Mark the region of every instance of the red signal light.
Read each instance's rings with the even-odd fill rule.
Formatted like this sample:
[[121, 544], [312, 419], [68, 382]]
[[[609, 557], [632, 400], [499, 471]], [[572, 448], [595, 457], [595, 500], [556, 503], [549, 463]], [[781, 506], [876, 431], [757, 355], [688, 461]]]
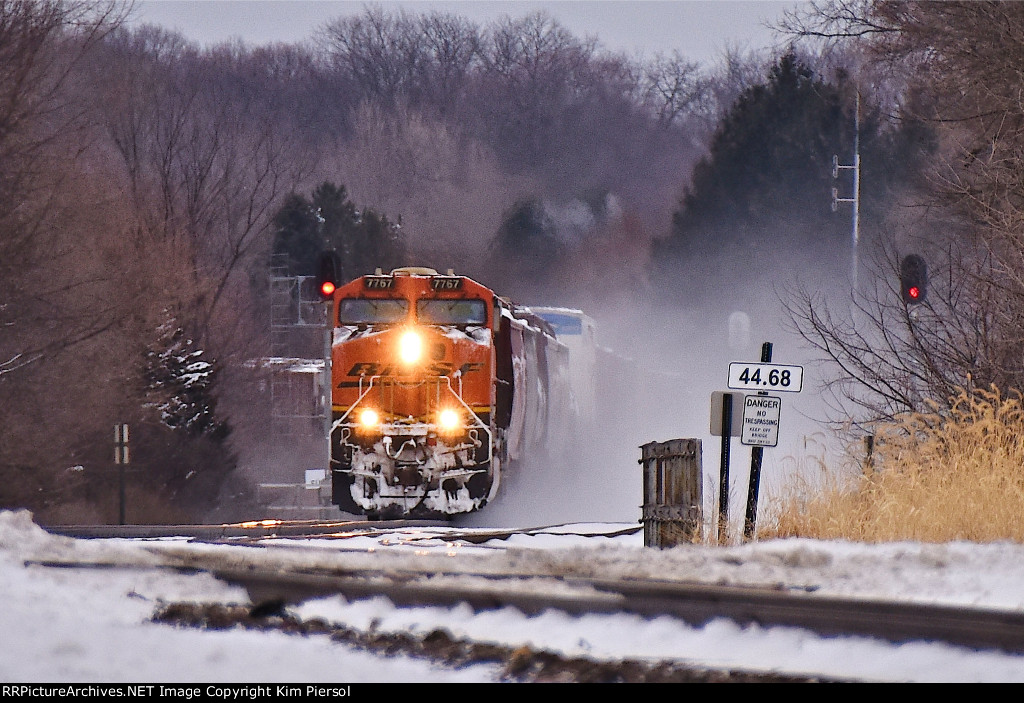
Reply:
[[319, 255], [317, 263], [317, 273], [316, 280], [318, 287], [320, 296], [322, 301], [326, 302], [332, 299], [337, 287], [339, 280], [341, 266], [338, 255], [333, 251], [324, 251]]
[[925, 303], [927, 295], [928, 274], [926, 262], [920, 255], [912, 254], [901, 258], [899, 272], [901, 293], [904, 304], [908, 305]]

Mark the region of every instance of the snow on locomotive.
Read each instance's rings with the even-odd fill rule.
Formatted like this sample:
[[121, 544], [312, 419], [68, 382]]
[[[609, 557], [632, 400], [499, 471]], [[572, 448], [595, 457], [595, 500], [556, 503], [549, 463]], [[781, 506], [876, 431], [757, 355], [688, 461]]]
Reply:
[[568, 351], [545, 320], [469, 278], [426, 268], [409, 267], [363, 276], [337, 288], [333, 295], [331, 469], [333, 501], [341, 510], [377, 518], [434, 517], [468, 513], [479, 509], [498, 496], [504, 470], [516, 461], [545, 448], [549, 439], [568, 433], [572, 412]]

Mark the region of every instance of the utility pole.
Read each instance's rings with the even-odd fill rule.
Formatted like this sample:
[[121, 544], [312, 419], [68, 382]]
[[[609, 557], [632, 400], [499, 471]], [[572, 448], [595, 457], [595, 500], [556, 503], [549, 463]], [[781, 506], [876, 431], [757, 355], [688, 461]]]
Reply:
[[853, 291], [855, 295], [858, 289], [858, 259], [859, 225], [860, 185], [859, 120], [860, 101], [859, 89], [856, 96], [855, 121], [854, 160], [852, 165], [839, 165], [838, 155], [833, 155], [833, 166], [832, 175], [834, 180], [838, 178], [840, 170], [853, 170], [853, 196], [840, 199], [837, 186], [832, 188], [832, 212], [837, 211], [839, 202], [848, 202], [853, 204], [852, 213], [852, 251], [851, 274]]

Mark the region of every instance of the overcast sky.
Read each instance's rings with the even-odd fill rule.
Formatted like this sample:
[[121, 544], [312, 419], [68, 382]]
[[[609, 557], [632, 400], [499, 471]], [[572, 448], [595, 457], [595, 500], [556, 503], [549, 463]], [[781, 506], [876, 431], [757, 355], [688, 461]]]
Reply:
[[[521, 16], [544, 8], [578, 37], [596, 36], [604, 47], [620, 52], [648, 54], [678, 50], [689, 58], [704, 62], [714, 61], [725, 48], [758, 49], [771, 46], [777, 38], [763, 23], [779, 17], [783, 10], [802, 3], [773, 0], [553, 0], [543, 2], [520, 0], [467, 0], [445, 1], [420, 0], [390, 1], [373, 3], [387, 9], [403, 8], [459, 14], [482, 24], [504, 15]], [[240, 37], [251, 43], [292, 42], [309, 38], [315, 28], [340, 15], [361, 13], [367, 2], [347, 0], [140, 0], [137, 4], [136, 21], [153, 23], [177, 30], [194, 41], [207, 44]]]

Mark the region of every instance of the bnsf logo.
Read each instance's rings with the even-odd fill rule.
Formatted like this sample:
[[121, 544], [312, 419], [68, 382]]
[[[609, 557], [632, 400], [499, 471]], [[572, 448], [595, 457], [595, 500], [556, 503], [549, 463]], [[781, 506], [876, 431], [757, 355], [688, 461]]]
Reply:
[[[479, 370], [484, 367], [484, 362], [466, 362], [456, 369], [453, 364], [446, 362], [438, 362], [427, 366], [425, 370], [427, 374], [442, 376], [451, 376], [457, 371], [464, 376], [471, 372]], [[346, 375], [350, 377], [371, 376], [393, 376], [393, 367], [389, 365], [382, 365], [375, 362], [356, 362]]]

